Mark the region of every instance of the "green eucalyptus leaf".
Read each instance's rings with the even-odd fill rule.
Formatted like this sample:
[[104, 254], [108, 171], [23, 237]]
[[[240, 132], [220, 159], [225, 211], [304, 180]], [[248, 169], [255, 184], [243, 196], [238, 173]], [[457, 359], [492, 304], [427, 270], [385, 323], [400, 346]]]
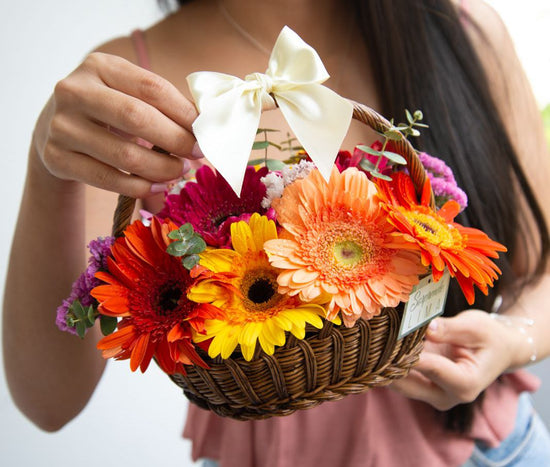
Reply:
[[411, 128], [411, 135], [415, 137], [416, 137], [420, 136], [420, 132], [417, 130], [413, 128], [412, 130]]
[[183, 265], [186, 269], [190, 270], [198, 264], [199, 264], [200, 259], [199, 255], [195, 254], [193, 254], [182, 259], [182, 263]]
[[256, 150], [267, 149], [269, 146], [269, 141], [256, 141], [253, 143], [252, 150]]
[[369, 172], [372, 172], [375, 168], [375, 164], [370, 161], [366, 159], [362, 159], [359, 164], [361, 168]]
[[414, 112], [414, 116], [415, 120], [419, 121], [423, 119], [423, 114], [421, 110], [417, 110]]
[[206, 248], [206, 244], [202, 237], [198, 236], [195, 236], [186, 242], [187, 249], [185, 255], [192, 255], [197, 254], [203, 252]]
[[[403, 137], [402, 133], [395, 129], [390, 129], [384, 133], [384, 136], [389, 139], [394, 141], [398, 141], [402, 139]], [[408, 130], [403, 130], [403, 132], [406, 132]]]
[[256, 134], [259, 134], [265, 132], [279, 132], [281, 131], [277, 129], [263, 128], [258, 128], [258, 131], [257, 129]]
[[85, 336], [87, 328], [83, 321], [78, 321], [76, 324], [76, 331], [78, 336], [83, 339]]
[[358, 145], [357, 148], [362, 151], [371, 155], [376, 156], [382, 156], [382, 152], [376, 150], [368, 146], [364, 145]]
[[398, 164], [405, 165], [407, 162], [405, 158], [399, 154], [389, 151], [383, 151], [382, 153], [384, 157], [396, 164]]
[[429, 125], [420, 123], [415, 123], [415, 127], [425, 128], [429, 128]]
[[100, 317], [100, 325], [101, 331], [104, 336], [106, 336], [112, 333], [116, 329], [117, 323], [117, 319], [114, 317], [102, 315]]
[[172, 256], [179, 257], [183, 256], [187, 253], [188, 249], [187, 242], [185, 241], [177, 241], [168, 245], [167, 250], [166, 248], [167, 253], [171, 255]]
[[[410, 124], [413, 124], [415, 120], [409, 111], [409, 110], [406, 109], [405, 112], [407, 120]], [[416, 111], [415, 114], [416, 116]]]
[[168, 237], [175, 240], [185, 240], [189, 238], [194, 234], [194, 230], [192, 224], [188, 223], [185, 224], [181, 226], [176, 230], [169, 232]]
[[372, 176], [383, 180], [389, 181], [393, 180], [388, 176], [383, 174], [376, 171], [372, 171], [370, 172]]
[[271, 170], [282, 170], [285, 166], [286, 164], [282, 161], [274, 159], [268, 159], [266, 164], [268, 169]]

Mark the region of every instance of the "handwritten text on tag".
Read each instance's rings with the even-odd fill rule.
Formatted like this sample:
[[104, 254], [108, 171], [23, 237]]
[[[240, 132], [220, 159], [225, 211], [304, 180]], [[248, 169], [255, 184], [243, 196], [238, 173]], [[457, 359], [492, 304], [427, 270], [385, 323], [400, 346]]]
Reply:
[[450, 278], [448, 271], [446, 271], [441, 279], [435, 283], [431, 275], [424, 278], [414, 287], [406, 304], [400, 329], [398, 339], [402, 338], [425, 324], [435, 317], [443, 313], [447, 296]]

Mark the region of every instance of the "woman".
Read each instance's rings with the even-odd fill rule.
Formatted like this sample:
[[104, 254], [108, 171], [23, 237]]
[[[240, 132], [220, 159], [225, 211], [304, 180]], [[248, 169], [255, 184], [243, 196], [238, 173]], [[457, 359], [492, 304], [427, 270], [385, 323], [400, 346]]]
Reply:
[[[507, 447], [512, 433], [519, 393], [535, 386], [524, 374], [504, 377], [502, 383], [493, 383], [499, 375], [550, 354], [546, 333], [550, 328], [547, 291], [548, 221], [548, 159], [536, 108], [503, 26], [493, 12], [479, 0], [471, 3], [468, 14], [462, 6], [445, 0], [336, 2], [332, 0], [258, 2], [195, 0], [147, 31], [145, 47], [141, 36], [119, 39], [104, 45], [58, 85], [38, 121], [31, 146], [27, 181], [12, 253], [4, 307], [4, 351], [8, 380], [14, 399], [22, 411], [44, 430], [56, 431], [80, 412], [92, 393], [104, 367], [91, 337], [82, 342], [51, 327], [52, 313], [83, 267], [86, 240], [108, 232], [115, 192], [143, 198], [146, 209], [159, 210], [158, 193], [201, 159], [190, 127], [196, 115], [184, 78], [196, 70], [213, 70], [240, 76], [265, 69], [269, 50], [282, 26], [287, 23], [318, 51], [333, 78], [327, 83], [341, 95], [366, 103], [397, 119], [405, 108], [422, 108], [430, 124], [419, 146], [440, 157], [446, 156], [471, 201], [464, 221], [477, 226], [510, 247], [510, 262], [502, 261], [503, 277], [497, 292], [504, 296], [503, 313], [511, 317], [509, 326], [467, 306], [452, 293], [447, 313], [462, 311], [458, 317], [437, 320], [419, 364], [409, 377], [393, 385], [394, 391], [378, 390], [339, 402], [281, 419], [245, 424], [217, 419], [192, 407], [187, 432], [193, 438], [195, 455], [220, 458], [223, 465], [460, 465], [473, 455], [474, 438]], [[350, 129], [345, 148], [376, 137], [358, 124]], [[278, 112], [265, 113], [262, 126], [285, 128]], [[30, 339], [44, 351], [42, 360], [34, 361], [32, 350], [16, 344]], [[138, 138], [165, 148], [174, 155], [156, 154]], [[36, 222], [43, 226], [40, 246], [32, 241]], [[458, 406], [473, 401], [487, 388], [484, 405]], [[476, 306], [488, 311], [496, 298], [494, 294]], [[333, 413], [346, 414], [348, 423], [331, 423]], [[535, 320], [525, 336], [520, 330], [524, 318]], [[430, 406], [442, 412], [459, 405], [443, 419]], [[518, 421], [529, 409], [520, 404]], [[534, 465], [543, 465], [547, 459], [540, 457]], [[53, 284], [44, 277], [61, 278]], [[528, 416], [523, 429], [534, 421]], [[28, 386], [31, 377], [40, 384]], [[55, 251], [55, 260], [44, 252]], [[405, 436], [399, 427], [406, 422]]]

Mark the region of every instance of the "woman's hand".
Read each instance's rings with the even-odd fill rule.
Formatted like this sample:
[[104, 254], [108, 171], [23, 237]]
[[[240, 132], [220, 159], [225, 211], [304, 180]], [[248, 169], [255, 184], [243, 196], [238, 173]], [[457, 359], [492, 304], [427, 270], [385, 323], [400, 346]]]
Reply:
[[[56, 85], [55, 92], [40, 117], [35, 130], [34, 143], [43, 166], [52, 174], [61, 179], [81, 182], [104, 189], [142, 199], [153, 192], [163, 191], [166, 182], [179, 178], [189, 169], [189, 163], [186, 158], [202, 157], [191, 131], [191, 125], [197, 115], [194, 105], [188, 100], [168, 81], [117, 56], [97, 52], [90, 54], [79, 67]], [[142, 144], [136, 144], [142, 139], [162, 148], [173, 155], [161, 154]]]
[[516, 329], [505, 325], [491, 318], [488, 313], [476, 310], [468, 310], [452, 318], [438, 318], [431, 323], [426, 337], [425, 346], [418, 363], [407, 377], [393, 383], [390, 387], [408, 397], [426, 402], [440, 410], [447, 410], [458, 404], [471, 402], [503, 372], [528, 361], [528, 345], [525, 337]]

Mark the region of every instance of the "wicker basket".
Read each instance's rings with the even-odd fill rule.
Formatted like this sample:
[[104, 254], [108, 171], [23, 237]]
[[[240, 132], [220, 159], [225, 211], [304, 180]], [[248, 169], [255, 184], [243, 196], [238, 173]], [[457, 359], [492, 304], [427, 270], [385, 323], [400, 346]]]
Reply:
[[[190, 401], [205, 409], [211, 410], [219, 415], [241, 420], [260, 419], [291, 414], [297, 410], [315, 407], [324, 401], [337, 400], [347, 395], [365, 392], [370, 388], [387, 385], [393, 380], [406, 376], [413, 365], [417, 362], [426, 328], [422, 327], [398, 341], [402, 312], [388, 307], [381, 314], [367, 321], [360, 318], [353, 327], [336, 326], [326, 320], [321, 330], [309, 326], [306, 330], [306, 339], [299, 340], [289, 333], [285, 345], [276, 349], [273, 355], [267, 355], [258, 347], [253, 359], [247, 362], [242, 356], [224, 360], [219, 357], [212, 359], [204, 352], [198, 349], [201, 356], [210, 367], [209, 371], [197, 366], [188, 366], [186, 375], [176, 374], [169, 377], [181, 388]], [[423, 185], [426, 175], [415, 151], [406, 139], [394, 143], [399, 151], [407, 161], [407, 167], [419, 194]], [[380, 132], [390, 129], [390, 123], [369, 107], [353, 102], [354, 107], [353, 118]], [[114, 218], [113, 235], [119, 237], [130, 222], [135, 203], [134, 199], [120, 195]]]

